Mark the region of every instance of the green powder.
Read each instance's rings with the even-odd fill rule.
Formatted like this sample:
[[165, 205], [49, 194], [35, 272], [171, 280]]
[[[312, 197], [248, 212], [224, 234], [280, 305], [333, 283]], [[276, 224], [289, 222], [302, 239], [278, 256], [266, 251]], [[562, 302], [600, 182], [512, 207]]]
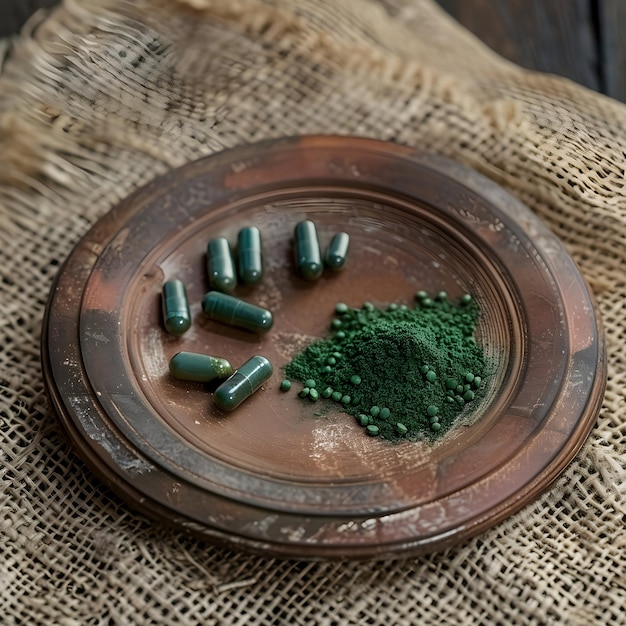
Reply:
[[390, 440], [436, 438], [447, 432], [461, 412], [475, 405], [482, 395], [487, 368], [484, 353], [473, 337], [480, 310], [468, 294], [453, 303], [443, 291], [433, 299], [423, 292], [418, 292], [414, 309], [394, 303], [382, 310], [367, 302], [358, 310], [341, 303], [336, 306], [335, 316], [330, 325], [330, 337], [318, 341], [309, 346], [283, 369], [290, 379], [314, 384], [318, 397], [336, 401], [343, 411], [354, 416], [367, 433]]

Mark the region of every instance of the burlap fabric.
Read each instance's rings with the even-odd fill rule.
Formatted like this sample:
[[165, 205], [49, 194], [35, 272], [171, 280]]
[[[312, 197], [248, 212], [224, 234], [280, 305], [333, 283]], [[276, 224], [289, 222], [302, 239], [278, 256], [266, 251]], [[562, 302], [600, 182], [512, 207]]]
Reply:
[[[623, 392], [626, 381], [625, 289], [626, 247], [626, 107], [561, 79], [526, 72], [496, 57], [426, 0], [210, 0], [164, 1], [72, 0], [15, 40], [0, 77], [0, 453], [1, 494], [0, 623], [5, 624], [379, 624], [626, 624], [626, 409]], [[93, 477], [76, 457], [45, 399], [39, 357], [39, 337], [46, 298], [56, 269], [89, 225], [128, 193], [169, 168], [224, 148], [273, 136], [320, 132], [364, 135], [435, 150], [476, 168], [528, 204], [562, 239], [595, 291], [606, 329], [609, 364], [609, 385], [598, 423], [580, 454], [548, 493], [514, 517], [464, 545], [424, 558], [381, 563], [283, 562], [226, 551], [158, 526], [131, 511]]]

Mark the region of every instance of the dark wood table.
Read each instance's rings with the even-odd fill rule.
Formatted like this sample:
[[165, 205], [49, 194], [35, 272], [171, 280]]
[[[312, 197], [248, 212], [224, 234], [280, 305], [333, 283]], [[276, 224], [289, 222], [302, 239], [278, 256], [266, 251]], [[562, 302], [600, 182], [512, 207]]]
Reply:
[[[441, 6], [498, 53], [522, 66], [568, 77], [583, 85], [626, 102], [626, 0], [437, 0]], [[59, 0], [0, 0], [0, 37], [15, 33], [36, 9], [54, 6]]]
[[622, 0], [437, 0], [442, 7], [499, 54], [523, 67], [565, 76], [585, 86], [626, 102], [626, 2]]

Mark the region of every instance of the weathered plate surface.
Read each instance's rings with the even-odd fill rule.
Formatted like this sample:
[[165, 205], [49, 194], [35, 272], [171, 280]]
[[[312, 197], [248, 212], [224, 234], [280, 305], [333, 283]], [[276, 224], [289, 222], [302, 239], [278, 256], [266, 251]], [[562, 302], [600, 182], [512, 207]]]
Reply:
[[[301, 558], [384, 557], [414, 554], [448, 546], [475, 534], [515, 512], [546, 488], [571, 460], [592, 428], [601, 401], [606, 377], [603, 334], [588, 288], [561, 244], [528, 209], [483, 176], [448, 160], [395, 145], [357, 138], [313, 136], [273, 141], [227, 151], [182, 167], [142, 188], [101, 219], [75, 248], [59, 274], [49, 302], [43, 338], [44, 376], [53, 404], [84, 460], [119, 494], [142, 511], [216, 541], [266, 554]], [[301, 402], [295, 393], [279, 393], [280, 369], [309, 339], [325, 335], [336, 302], [410, 303], [419, 289], [474, 294], [483, 312], [476, 336], [498, 367], [470, 424], [459, 426], [434, 446], [409, 442], [394, 445], [366, 436], [353, 419], [331, 407], [322, 418], [313, 414], [321, 405]], [[266, 274], [258, 286], [238, 289], [237, 295], [273, 310], [274, 328], [262, 337], [206, 320], [199, 304], [208, 287], [204, 253], [209, 238], [226, 235], [234, 245], [239, 227], [255, 224], [262, 232]], [[276, 371], [264, 388], [228, 416], [216, 411], [206, 386], [172, 380], [167, 360], [180, 349], [223, 355], [237, 367], [255, 353], [269, 357]], [[292, 232], [301, 219], [315, 220], [323, 245], [340, 229], [352, 235], [347, 268], [310, 284], [297, 278], [292, 262]], [[185, 281], [192, 306], [193, 328], [180, 339], [165, 334], [161, 324], [160, 293], [163, 280], [178, 277]]]

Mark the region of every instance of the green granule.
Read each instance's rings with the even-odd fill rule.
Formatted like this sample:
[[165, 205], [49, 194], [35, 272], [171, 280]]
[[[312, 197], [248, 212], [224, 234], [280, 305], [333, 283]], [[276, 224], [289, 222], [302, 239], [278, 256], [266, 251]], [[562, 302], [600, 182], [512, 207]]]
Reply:
[[443, 291], [432, 298], [424, 292], [418, 292], [414, 309], [393, 303], [385, 308], [378, 308], [368, 302], [356, 310], [341, 303], [335, 307], [335, 316], [330, 325], [330, 336], [310, 345], [284, 368], [286, 376], [291, 379], [309, 383], [314, 380], [321, 397], [339, 403], [342, 411], [353, 415], [370, 435], [376, 435], [388, 440], [436, 438], [448, 431], [467, 403], [476, 404], [482, 395], [487, 369], [485, 355], [473, 337], [480, 309], [467, 293], [454, 303]]

